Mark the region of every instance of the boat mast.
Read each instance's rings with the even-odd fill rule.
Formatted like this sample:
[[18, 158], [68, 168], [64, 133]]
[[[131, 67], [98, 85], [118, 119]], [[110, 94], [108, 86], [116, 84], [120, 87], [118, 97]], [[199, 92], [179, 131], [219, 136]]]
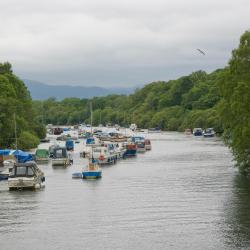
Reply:
[[90, 102], [90, 106], [91, 116], [91, 134], [92, 132], [92, 127], [93, 123], [92, 125], [93, 121], [93, 115], [92, 106], [92, 102]]
[[14, 126], [15, 140], [15, 147], [17, 151], [17, 132], [16, 119], [16, 115], [14, 112]]

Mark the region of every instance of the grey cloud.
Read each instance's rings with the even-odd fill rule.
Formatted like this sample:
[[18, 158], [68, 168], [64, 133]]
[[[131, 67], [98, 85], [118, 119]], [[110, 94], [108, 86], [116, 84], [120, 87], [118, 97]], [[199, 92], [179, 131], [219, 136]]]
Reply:
[[[240, 35], [249, 28], [250, 18], [249, 12], [250, 2], [246, 0], [233, 1], [227, 0], [216, 1], [180, 0], [173, 1], [161, 0], [114, 1], [108, 0], [79, 1], [57, 0], [52, 1], [12, 0], [6, 1], [0, 0], [0, 14], [2, 22], [0, 29], [0, 55], [1, 61], [7, 60], [12, 63], [15, 71], [21, 77], [58, 84], [63, 83], [67, 84], [111, 86], [136, 85], [155, 80], [166, 80], [201, 69], [210, 71], [225, 65], [229, 59], [232, 49], [237, 46]], [[197, 53], [196, 48], [204, 49], [207, 53], [205, 58]]]

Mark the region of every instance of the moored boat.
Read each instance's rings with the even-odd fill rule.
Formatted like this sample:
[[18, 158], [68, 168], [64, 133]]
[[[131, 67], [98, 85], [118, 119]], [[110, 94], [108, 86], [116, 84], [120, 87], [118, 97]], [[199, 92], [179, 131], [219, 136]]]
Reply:
[[87, 169], [84, 169], [82, 172], [82, 178], [85, 179], [97, 179], [102, 177], [102, 171], [99, 166], [98, 162], [92, 157], [91, 159], [90, 157], [87, 167]]
[[152, 149], [151, 142], [149, 139], [145, 139], [145, 149], [147, 150], [151, 150]]
[[213, 128], [208, 128], [203, 131], [203, 136], [206, 137], [214, 137], [215, 136], [215, 132]]
[[71, 161], [70, 163], [71, 160], [68, 153], [67, 152], [66, 147], [58, 147], [54, 148], [54, 149], [52, 161], [52, 166], [66, 166], [70, 165]]
[[201, 128], [194, 128], [193, 131], [193, 135], [196, 136], [202, 136], [203, 134], [203, 132]]
[[67, 150], [69, 151], [73, 151], [74, 149], [74, 141], [72, 139], [68, 139], [68, 141], [67, 139], [65, 145]]
[[157, 127], [155, 128], [150, 128], [148, 129], [148, 133], [161, 133], [161, 129]]
[[132, 157], [137, 155], [137, 145], [135, 143], [131, 143], [131, 142], [127, 144], [126, 147], [126, 151], [124, 155], [126, 157]]
[[38, 163], [48, 163], [49, 159], [49, 151], [46, 149], [37, 149], [35, 153], [35, 161]]
[[10, 190], [19, 189], [37, 189], [42, 187], [43, 183], [45, 180], [44, 173], [39, 169], [34, 161], [29, 161], [31, 162], [19, 163], [15, 164], [10, 174], [9, 173], [8, 184]]

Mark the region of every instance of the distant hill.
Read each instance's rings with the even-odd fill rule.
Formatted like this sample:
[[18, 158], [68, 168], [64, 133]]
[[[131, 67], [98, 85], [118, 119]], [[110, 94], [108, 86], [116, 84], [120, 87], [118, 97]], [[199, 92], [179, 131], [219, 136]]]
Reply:
[[27, 87], [31, 94], [33, 100], [40, 100], [47, 99], [50, 97], [54, 97], [59, 100], [61, 100], [68, 97], [89, 98], [109, 95], [112, 94], [123, 94], [127, 95], [132, 93], [134, 90], [134, 88], [114, 88], [90, 87], [77, 86], [61, 85], [51, 85], [43, 83], [36, 81], [25, 79], [23, 79]]

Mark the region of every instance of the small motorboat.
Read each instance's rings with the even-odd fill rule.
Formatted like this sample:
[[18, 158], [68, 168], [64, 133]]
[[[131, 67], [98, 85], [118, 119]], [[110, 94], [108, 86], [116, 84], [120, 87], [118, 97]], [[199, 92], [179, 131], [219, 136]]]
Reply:
[[152, 149], [151, 142], [149, 139], [145, 139], [145, 149], [147, 150], [151, 150]]
[[72, 173], [72, 178], [74, 179], [83, 178], [82, 172], [74, 172], [76, 173]]
[[201, 128], [194, 128], [193, 131], [193, 135], [196, 136], [202, 136], [203, 134], [203, 132]]
[[132, 142], [133, 143], [128, 143], [126, 146], [126, 151], [124, 155], [126, 157], [132, 157], [137, 155], [137, 146], [136, 144]]
[[42, 187], [45, 180], [44, 174], [38, 167], [34, 161], [30, 161], [28, 162], [15, 164], [12, 170], [9, 175], [8, 182], [9, 190], [22, 189], [37, 189]]
[[83, 170], [82, 174], [82, 178], [85, 179], [97, 179], [102, 177], [102, 171], [99, 166], [97, 162], [97, 161], [92, 158], [89, 163], [88, 162], [87, 169], [85, 170]]
[[215, 136], [215, 132], [213, 128], [208, 128], [203, 131], [203, 136], [206, 137], [214, 137]]
[[66, 147], [58, 147], [54, 148], [54, 149], [52, 161], [52, 166], [67, 166], [71, 164], [71, 161], [70, 156], [67, 152], [67, 151]]
[[161, 129], [157, 127], [155, 128], [150, 128], [148, 129], [148, 133], [161, 133]]

